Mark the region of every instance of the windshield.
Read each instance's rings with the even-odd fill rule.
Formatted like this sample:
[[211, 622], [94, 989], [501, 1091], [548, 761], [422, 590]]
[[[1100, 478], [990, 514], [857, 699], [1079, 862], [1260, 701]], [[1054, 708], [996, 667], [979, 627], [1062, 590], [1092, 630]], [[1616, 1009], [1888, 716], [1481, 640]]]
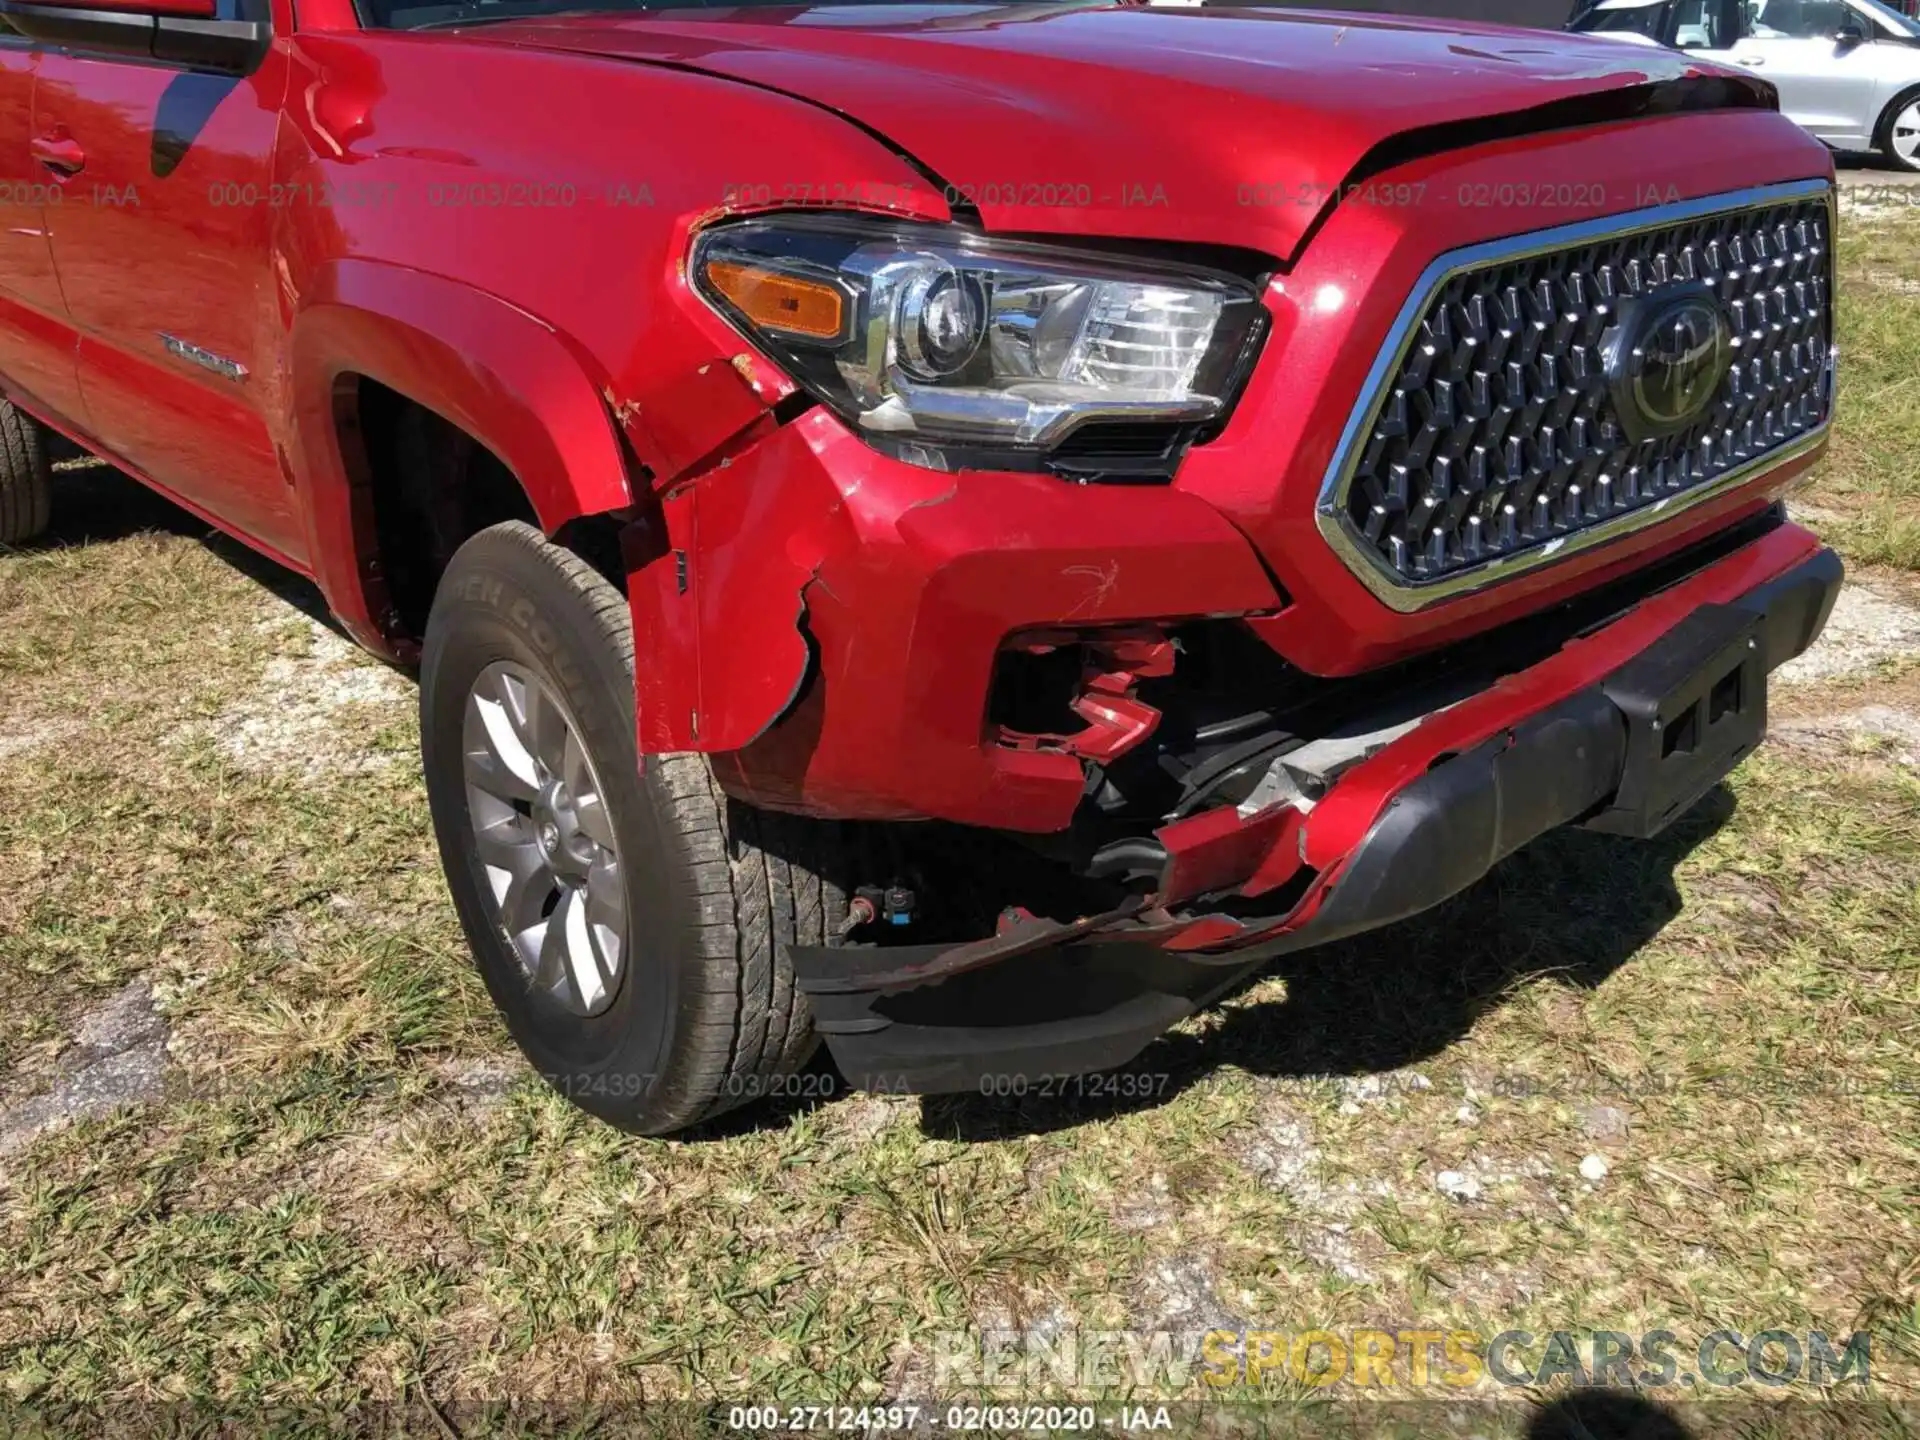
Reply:
[[[473, 25], [528, 18], [669, 11], [710, 10], [722, 14], [740, 10], [778, 10], [814, 25], [848, 23], [847, 11], [885, 6], [892, 12], [890, 19], [924, 20], [935, 24], [943, 18], [976, 14], [1002, 0], [951, 0], [931, 5], [924, 0], [834, 0], [830, 8], [810, 8], [793, 0], [657, 0], [485, 0], [433, 0], [429, 3], [412, 3], [408, 0], [357, 0], [364, 23], [371, 27], [412, 29]], [[1093, 5], [1103, 0], [1085, 0]]]

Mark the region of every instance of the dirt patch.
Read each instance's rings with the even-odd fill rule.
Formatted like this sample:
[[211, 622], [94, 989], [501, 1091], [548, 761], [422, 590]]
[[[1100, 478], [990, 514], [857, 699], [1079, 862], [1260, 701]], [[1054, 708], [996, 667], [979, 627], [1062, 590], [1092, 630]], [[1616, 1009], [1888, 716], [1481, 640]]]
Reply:
[[1169, 1182], [1164, 1174], [1155, 1171], [1143, 1188], [1126, 1196], [1113, 1209], [1112, 1220], [1121, 1230], [1152, 1233], [1174, 1222], [1176, 1214], [1171, 1200]]
[[29, 720], [0, 723], [0, 764], [50, 746], [58, 744], [78, 733], [81, 727], [76, 723], [60, 719]]
[[74, 1033], [72, 1049], [59, 1057], [49, 1077], [55, 1080], [52, 1088], [0, 1110], [0, 1158], [20, 1150], [43, 1132], [65, 1122], [107, 1114], [123, 1106], [157, 1101], [164, 1094], [167, 1065], [167, 1024], [154, 1008], [152, 988], [144, 980], [137, 980], [81, 1020]]
[[1611, 1142], [1625, 1141], [1631, 1127], [1631, 1117], [1626, 1110], [1616, 1105], [1593, 1103], [1579, 1107], [1576, 1116], [1582, 1132], [1593, 1139]]
[[1291, 1197], [1302, 1219], [1294, 1228], [1294, 1239], [1303, 1256], [1354, 1283], [1371, 1284], [1377, 1280], [1370, 1263], [1377, 1240], [1368, 1230], [1353, 1223], [1370, 1199], [1390, 1193], [1382, 1181], [1364, 1192], [1357, 1183], [1341, 1186], [1322, 1180], [1323, 1156], [1309, 1119], [1274, 1096], [1261, 1107], [1255, 1126], [1236, 1147], [1240, 1160], [1267, 1185]]
[[1787, 686], [1833, 680], [1868, 671], [1881, 662], [1920, 652], [1920, 610], [1855, 583], [1842, 590], [1820, 639], [1806, 653], [1774, 672], [1774, 682]]
[[855, 1095], [834, 1108], [833, 1117], [844, 1134], [857, 1143], [868, 1143], [900, 1121], [912, 1115], [918, 1108], [914, 1102], [898, 1097], [863, 1093]]
[[511, 1091], [532, 1074], [518, 1054], [456, 1059], [443, 1062], [434, 1068], [445, 1084], [428, 1104], [437, 1105], [449, 1121], [470, 1122], [503, 1108]]
[[[1543, 1157], [1531, 1156], [1516, 1160], [1476, 1154], [1458, 1163], [1457, 1168], [1438, 1170], [1433, 1177], [1434, 1188], [1448, 1198], [1462, 1204], [1476, 1203], [1502, 1187], [1525, 1186], [1531, 1182], [1546, 1182], [1553, 1176], [1552, 1168]], [[1502, 1197], [1510, 1209], [1513, 1195]], [[1560, 1208], [1557, 1196], [1552, 1203]]]
[[449, 1060], [436, 1067], [443, 1079], [460, 1092], [477, 1097], [500, 1098], [529, 1073], [524, 1061], [516, 1055], [501, 1054], [493, 1056]]
[[[227, 707], [210, 729], [217, 746], [241, 768], [257, 773], [296, 773], [313, 779], [385, 768], [394, 758], [374, 748], [372, 741], [382, 726], [405, 719], [415, 704], [415, 693], [406, 680], [321, 623], [306, 620], [305, 654], [278, 655], [268, 662], [257, 686], [244, 698]], [[284, 626], [283, 616], [266, 623]]]
[[1871, 199], [1857, 198], [1858, 192], [1844, 185], [1840, 192], [1840, 207], [1845, 222], [1853, 226], [1883, 225], [1890, 229], [1896, 228], [1898, 222], [1912, 213], [1914, 206], [1906, 200], [1895, 200], [1884, 190], [1874, 193]]
[[1878, 751], [1889, 761], [1909, 768], [1920, 764], [1920, 715], [1882, 705], [1871, 705], [1829, 715], [1786, 719], [1771, 725], [1772, 737], [1779, 742], [1799, 746], [1848, 749], [1857, 747]]
[[1217, 1291], [1217, 1279], [1209, 1262], [1203, 1256], [1188, 1254], [1165, 1257], [1150, 1262], [1131, 1310], [1135, 1328], [1147, 1332], [1201, 1335], [1213, 1330], [1241, 1331], [1246, 1322], [1222, 1301]]
[[[1840, 675], [1827, 684], [1795, 687], [1780, 692], [1778, 705], [1769, 705], [1769, 742], [1803, 751], [1810, 757], [1829, 759], [1869, 759], [1909, 768], [1920, 766], [1920, 665], [1895, 666], [1890, 677], [1885, 669]], [[1920, 646], [1908, 653], [1920, 659]]]
[[1920, 280], [1892, 272], [1868, 270], [1861, 277], [1864, 283], [1873, 288], [1895, 294], [1920, 297]]

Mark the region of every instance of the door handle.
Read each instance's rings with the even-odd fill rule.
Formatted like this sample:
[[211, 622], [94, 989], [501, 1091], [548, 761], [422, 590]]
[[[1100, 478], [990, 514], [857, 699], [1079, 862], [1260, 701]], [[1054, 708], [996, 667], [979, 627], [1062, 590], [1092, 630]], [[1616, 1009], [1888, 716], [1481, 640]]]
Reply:
[[31, 141], [30, 150], [33, 158], [48, 169], [65, 176], [75, 175], [84, 168], [86, 157], [83, 148], [71, 138], [37, 137]]
[[1757, 57], [1733, 57], [1733, 63], [1746, 67], [1755, 68], [1764, 66], [1765, 62], [1763, 58]]

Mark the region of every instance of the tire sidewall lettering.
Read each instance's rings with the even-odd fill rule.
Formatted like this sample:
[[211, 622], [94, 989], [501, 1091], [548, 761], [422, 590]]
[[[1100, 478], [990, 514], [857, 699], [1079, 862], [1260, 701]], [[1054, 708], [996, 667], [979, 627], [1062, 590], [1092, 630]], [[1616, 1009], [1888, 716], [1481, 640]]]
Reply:
[[463, 600], [496, 611], [536, 651], [553, 677], [560, 682], [575, 721], [583, 731], [599, 731], [598, 709], [587, 692], [587, 676], [552, 624], [543, 617], [535, 599], [518, 591], [508, 598], [507, 582], [495, 575], [477, 574], [464, 580], [457, 592]]

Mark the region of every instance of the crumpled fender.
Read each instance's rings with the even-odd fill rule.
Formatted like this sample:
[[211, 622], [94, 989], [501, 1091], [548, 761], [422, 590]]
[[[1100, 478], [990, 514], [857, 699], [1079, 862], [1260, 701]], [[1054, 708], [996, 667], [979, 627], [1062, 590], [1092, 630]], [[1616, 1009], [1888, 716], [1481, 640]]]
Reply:
[[332, 260], [315, 274], [293, 323], [289, 350], [296, 450], [310, 493], [311, 552], [330, 570], [320, 578], [336, 609], [359, 611], [335, 597], [358, 594], [353, 483], [341, 451], [335, 398], [343, 374], [366, 375], [440, 415], [487, 446], [514, 473], [548, 534], [575, 517], [625, 508], [633, 503], [623, 452], [600, 392], [577, 352], [549, 324], [506, 301], [437, 275], [366, 259]]
[[935, 817], [990, 828], [1046, 832], [1066, 827], [1085, 790], [1081, 761], [1066, 749], [999, 745], [987, 728], [996, 658], [1006, 637], [1037, 627], [1083, 630], [1198, 615], [1265, 613], [1282, 603], [1246, 539], [1204, 501], [1163, 486], [1076, 486], [1047, 475], [933, 471], [877, 452], [819, 406], [726, 452], [715, 465], [663, 497], [663, 526], [645, 515], [626, 531], [628, 584], [636, 634], [640, 753], [693, 749], [717, 753], [715, 770], [729, 794], [766, 808], [875, 820]]
[[807, 629], [808, 593], [826, 556], [856, 543], [841, 497], [821, 476], [793, 477], [792, 457], [801, 451], [794, 434], [778, 430], [722, 459], [703, 475], [663, 496], [658, 511], [643, 514], [624, 536], [636, 655], [647, 658], [636, 670], [639, 752], [735, 751], [754, 742], [791, 709], [809, 679], [814, 653]]

